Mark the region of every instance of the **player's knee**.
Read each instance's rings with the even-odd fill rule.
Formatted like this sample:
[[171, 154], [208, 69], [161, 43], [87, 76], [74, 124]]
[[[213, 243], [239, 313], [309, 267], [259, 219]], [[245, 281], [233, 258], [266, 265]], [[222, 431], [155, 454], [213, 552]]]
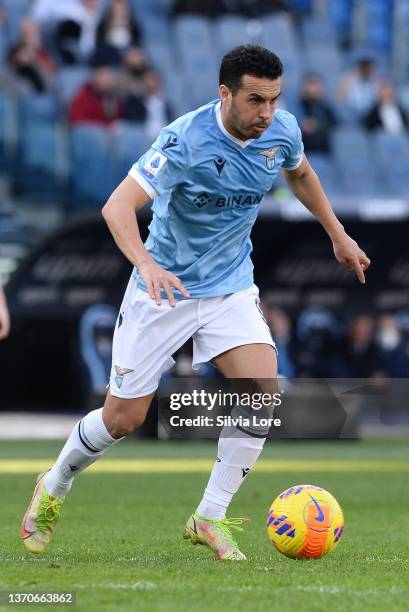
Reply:
[[143, 424], [145, 420], [145, 414], [138, 413], [136, 414], [129, 413], [127, 410], [116, 415], [115, 416], [108, 425], [107, 428], [111, 436], [117, 439], [129, 435], [136, 429], [140, 428]]

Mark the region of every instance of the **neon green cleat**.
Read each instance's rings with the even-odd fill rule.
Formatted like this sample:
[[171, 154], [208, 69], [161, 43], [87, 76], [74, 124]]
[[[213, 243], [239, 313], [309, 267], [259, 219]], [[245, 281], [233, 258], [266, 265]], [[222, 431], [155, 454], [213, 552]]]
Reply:
[[231, 533], [231, 528], [241, 531], [244, 531], [240, 526], [243, 522], [250, 519], [239, 518], [229, 519], [208, 519], [197, 514], [193, 514], [189, 519], [186, 524], [183, 535], [184, 539], [189, 540], [194, 544], [200, 544], [205, 545], [215, 552], [216, 560], [246, 560], [246, 556], [240, 551]]
[[24, 545], [30, 552], [38, 554], [44, 552], [47, 547], [52, 533], [60, 516], [60, 509], [64, 498], [51, 496], [46, 490], [43, 480], [46, 473], [45, 471], [38, 476], [35, 489], [30, 503], [21, 523], [21, 535]]

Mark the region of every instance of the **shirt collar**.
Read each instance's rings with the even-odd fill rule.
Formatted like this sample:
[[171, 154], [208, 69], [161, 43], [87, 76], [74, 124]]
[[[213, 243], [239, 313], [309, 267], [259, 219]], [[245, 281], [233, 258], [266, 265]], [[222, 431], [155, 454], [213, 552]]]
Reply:
[[225, 136], [243, 148], [247, 147], [248, 145], [252, 143], [254, 139], [242, 140], [233, 136], [228, 132], [223, 123], [221, 115], [221, 101], [216, 103], [215, 109], [217, 122], [220, 129]]

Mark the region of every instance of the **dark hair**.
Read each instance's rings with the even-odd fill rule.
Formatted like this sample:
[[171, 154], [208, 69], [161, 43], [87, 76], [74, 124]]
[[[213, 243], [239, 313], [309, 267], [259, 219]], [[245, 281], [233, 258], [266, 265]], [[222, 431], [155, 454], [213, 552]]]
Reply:
[[222, 60], [219, 76], [219, 85], [224, 84], [231, 90], [233, 94], [240, 88], [242, 76], [246, 74], [257, 77], [274, 80], [281, 76], [283, 72], [283, 67], [280, 59], [271, 51], [259, 45], [242, 45], [236, 47], [225, 55]]

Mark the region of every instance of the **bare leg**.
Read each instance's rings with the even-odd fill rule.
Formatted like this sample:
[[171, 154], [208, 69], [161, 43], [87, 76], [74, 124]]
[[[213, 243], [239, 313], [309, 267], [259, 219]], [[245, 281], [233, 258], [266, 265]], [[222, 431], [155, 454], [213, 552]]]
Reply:
[[153, 393], [149, 395], [138, 398], [128, 399], [119, 398], [114, 396], [108, 391], [102, 414], [104, 423], [110, 435], [116, 439], [125, 436], [133, 431], [137, 428], [141, 427], [145, 419], [154, 395]]
[[219, 355], [213, 359], [213, 363], [226, 378], [236, 378], [271, 379], [275, 379], [277, 375], [277, 357], [275, 349], [271, 345], [265, 344], [249, 344], [238, 346]]

